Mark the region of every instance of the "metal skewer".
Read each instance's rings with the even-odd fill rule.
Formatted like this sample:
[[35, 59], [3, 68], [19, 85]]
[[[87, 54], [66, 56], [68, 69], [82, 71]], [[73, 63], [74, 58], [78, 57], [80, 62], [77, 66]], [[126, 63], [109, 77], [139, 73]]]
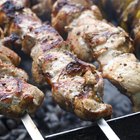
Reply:
[[100, 128], [109, 140], [120, 140], [120, 139], [115, 133], [112, 129], [103, 118], [102, 118], [98, 120], [97, 123]]
[[44, 140], [43, 136], [41, 134], [36, 126], [31, 118], [27, 113], [25, 116], [21, 118], [22, 121], [24, 125], [32, 139], [33, 140]]

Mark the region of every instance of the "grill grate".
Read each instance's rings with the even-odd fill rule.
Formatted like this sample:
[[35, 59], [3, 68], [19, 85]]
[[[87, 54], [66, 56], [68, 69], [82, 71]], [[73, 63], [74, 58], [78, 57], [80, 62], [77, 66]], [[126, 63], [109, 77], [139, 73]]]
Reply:
[[[120, 138], [122, 140], [139, 140], [140, 138], [140, 126], [139, 124], [140, 112], [136, 113], [135, 113], [121, 117], [120, 117], [113, 119], [108, 120], [107, 122]], [[75, 129], [70, 130], [55, 134], [46, 136], [46, 140], [79, 140], [83, 139], [81, 140], [107, 140], [107, 139], [100, 129], [96, 123], [94, 123], [90, 126], [86, 127], [82, 127]]]

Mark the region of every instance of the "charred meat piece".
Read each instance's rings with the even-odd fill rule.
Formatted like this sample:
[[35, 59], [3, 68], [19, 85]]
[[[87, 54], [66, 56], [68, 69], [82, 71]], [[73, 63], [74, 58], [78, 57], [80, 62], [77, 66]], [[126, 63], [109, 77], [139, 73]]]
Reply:
[[[122, 28], [113, 26], [112, 24], [106, 22], [106, 21], [98, 19], [98, 18], [102, 16], [96, 16], [98, 12], [94, 12], [96, 8], [97, 10], [99, 9], [95, 6], [92, 6], [91, 10], [87, 10], [81, 13], [81, 15], [71, 23], [68, 27], [69, 31], [68, 36], [68, 41], [70, 42], [72, 49], [74, 52], [78, 57], [79, 58], [85, 61], [91, 61], [96, 60], [107, 51], [113, 50], [117, 50], [125, 53], [126, 52], [132, 52], [133, 50], [132, 41], [129, 37], [128, 35]], [[93, 8], [93, 12], [92, 10]]]
[[[41, 54], [43, 55], [39, 55], [38, 58], [36, 58], [34, 59], [35, 56], [32, 56], [34, 61], [33, 60], [33, 65], [32, 70], [34, 78], [37, 81], [42, 82], [41, 77], [51, 85], [52, 83], [57, 82], [57, 80], [59, 76], [62, 71], [66, 66], [68, 64], [74, 60], [65, 52], [69, 52], [70, 51], [69, 47], [66, 42], [65, 44], [64, 42], [60, 44], [49, 49], [44, 53]], [[40, 45], [40, 49], [38, 45], [38, 49], [42, 50], [41, 46]]]
[[59, 77], [56, 84], [55, 82], [52, 87], [53, 95], [54, 100], [63, 108], [68, 111], [74, 112], [77, 116], [83, 119], [93, 121], [102, 117], [105, 117], [111, 115], [112, 111], [112, 109], [110, 105], [104, 104], [102, 100], [102, 96], [103, 80], [100, 74], [94, 68], [94, 67], [78, 60], [77, 60], [68, 64], [63, 70], [59, 76]]
[[41, 25], [41, 21], [40, 20], [30, 9], [26, 8], [21, 11], [23, 12], [18, 12], [16, 13], [14, 18], [9, 24], [9, 26], [7, 26], [6, 31], [7, 35], [9, 35], [8, 39], [5, 39], [6, 44], [11, 45], [12, 41], [13, 42], [15, 46], [19, 46], [22, 45], [22, 49], [25, 53], [29, 54], [31, 49], [27, 46], [24, 46], [23, 48], [22, 41], [24, 42], [24, 36], [31, 32], [31, 31], [37, 27], [39, 27]]
[[17, 12], [15, 11], [19, 11], [21, 10], [25, 7], [28, 7], [30, 5], [30, 1], [28, 0], [1, 0], [0, 3], [0, 25], [2, 25], [9, 22], [10, 18], [14, 17], [15, 13]]
[[0, 77], [0, 113], [9, 117], [20, 117], [27, 112], [27, 113], [31, 113], [35, 112], [38, 107], [39, 107], [43, 100], [44, 95], [43, 94], [38, 88], [33, 86], [18, 78], [17, 78], [10, 76], [4, 75], [6, 76]]
[[[34, 45], [32, 46], [33, 48], [31, 52], [31, 55], [33, 59], [33, 65], [32, 63], [33, 69], [32, 67], [33, 76], [36, 82], [39, 83], [43, 84], [44, 83], [45, 85], [46, 81], [44, 77], [44, 75], [42, 75], [42, 72], [40, 64], [39, 66], [40, 60], [37, 58], [42, 55], [43, 55], [52, 48], [62, 43], [63, 39], [62, 38], [54, 28], [53, 28], [49, 25], [43, 25], [38, 28], [37, 28], [28, 35], [24, 37], [26, 38], [23, 40], [25, 40], [24, 44], [27, 45], [25, 44], [29, 45], [27, 46]], [[32, 42], [31, 44], [29, 43]], [[59, 55], [58, 53], [57, 55]]]
[[81, 13], [84, 10], [90, 7], [92, 3], [90, 0], [85, 0], [87, 1], [83, 0], [57, 0], [54, 4], [52, 12], [52, 25], [60, 34], [61, 35], [64, 37], [66, 37], [65, 26], [69, 25], [73, 20], [74, 19], [78, 17]]
[[[6, 52], [2, 51], [2, 49], [1, 48], [0, 57], [0, 114], [10, 117], [15, 117], [13, 118], [20, 117], [26, 113], [34, 113], [38, 108], [41, 104], [43, 100], [44, 96], [44, 95], [38, 88], [31, 85], [26, 82], [28, 80], [28, 76], [25, 71], [22, 70], [16, 67], [12, 64], [12, 61], [15, 63], [13, 60], [17, 58], [17, 57], [12, 51], [10, 52], [7, 48]], [[15, 57], [10, 63], [6, 63], [5, 60], [2, 59], [2, 55], [8, 58], [9, 52], [13, 55], [9, 57]]]

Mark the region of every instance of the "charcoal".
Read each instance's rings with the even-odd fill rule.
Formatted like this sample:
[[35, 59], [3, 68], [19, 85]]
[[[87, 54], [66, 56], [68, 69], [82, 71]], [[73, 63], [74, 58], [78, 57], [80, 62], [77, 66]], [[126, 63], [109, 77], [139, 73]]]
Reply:
[[2, 121], [0, 119], [0, 135], [3, 135], [7, 133], [8, 131], [8, 130]]
[[9, 129], [13, 129], [17, 127], [17, 123], [13, 120], [12, 119], [8, 119], [6, 122], [7, 126]]

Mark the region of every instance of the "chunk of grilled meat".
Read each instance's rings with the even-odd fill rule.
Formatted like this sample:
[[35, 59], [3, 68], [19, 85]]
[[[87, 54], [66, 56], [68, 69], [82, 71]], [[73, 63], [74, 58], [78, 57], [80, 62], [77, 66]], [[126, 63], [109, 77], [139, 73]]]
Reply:
[[30, 1], [28, 0], [1, 0], [0, 3], [0, 25], [2, 25], [9, 22], [11, 17], [13, 17], [15, 15], [16, 11], [19, 11], [25, 7], [28, 7], [30, 5]]
[[7, 37], [4, 41], [6, 45], [11, 45], [13, 42], [15, 46], [19, 46], [22, 45], [22, 49], [25, 53], [29, 54], [31, 50], [31, 48], [27, 46], [21, 44], [24, 44], [24, 39], [23, 41], [24, 36], [28, 34], [29, 32], [29, 35], [31, 31], [37, 27], [39, 27], [41, 24], [41, 22], [39, 18], [28, 8], [24, 8], [21, 12], [18, 12], [16, 13], [14, 18], [5, 29], [6, 30], [6, 34], [10, 37]]
[[[63, 40], [61, 36], [59, 35], [57, 31], [53, 29], [50, 25], [43, 25], [37, 28], [27, 36], [25, 36], [25, 42], [27, 45], [29, 41], [29, 43], [31, 42], [35, 42], [30, 45], [33, 45], [34, 44], [33, 48], [31, 52], [31, 55], [33, 59], [33, 65], [32, 63], [33, 69], [32, 67], [33, 76], [36, 82], [39, 83], [43, 84], [44, 83], [45, 85], [46, 81], [43, 75], [42, 76], [41, 66], [37, 65], [39, 60], [38, 57], [42, 55], [45, 55], [46, 52], [57, 45], [59, 45]], [[30, 41], [31, 40], [33, 41]]]
[[1, 61], [0, 62], [0, 77], [3, 77], [4, 75], [11, 76], [21, 79], [25, 81], [29, 80], [28, 79], [28, 76], [26, 72], [21, 69], [18, 68], [10, 64], [6, 64]]
[[139, 98], [140, 94], [140, 63], [133, 54], [129, 53], [124, 53], [109, 61], [107, 65], [103, 67], [103, 73], [104, 77], [109, 79], [114, 83], [124, 88], [126, 94], [131, 98], [132, 98], [134, 105], [134, 109], [135, 111], [139, 111], [140, 107], [140, 102]]
[[61, 72], [57, 80], [57, 82], [52, 85], [53, 96], [55, 101], [63, 108], [68, 111], [72, 111], [73, 112], [79, 117], [86, 120], [90, 120], [92, 121], [99, 118], [104, 117], [111, 115], [112, 111], [112, 109], [110, 105], [106, 104], [104, 104], [102, 100], [102, 96], [103, 80], [100, 74], [95, 69], [92, 65], [90, 65], [78, 60], [73, 61], [67, 64], [65, 68]]
[[0, 59], [4, 62], [14, 64], [16, 66], [18, 66], [20, 62], [21, 58], [14, 52], [10, 49], [4, 46], [0, 46]]
[[[0, 114], [7, 115], [5, 116], [12, 117], [20, 117], [27, 112], [28, 113], [34, 113], [38, 107], [39, 107], [42, 102], [44, 96], [42, 92], [36, 87], [33, 86], [29, 84], [23, 80], [19, 78], [16, 78], [12, 76], [3, 75], [5, 76], [1, 77], [0, 78]], [[1, 73], [0, 75], [1, 76]]]
[[52, 12], [52, 25], [60, 34], [61, 35], [64, 37], [66, 36], [65, 27], [65, 26], [69, 25], [72, 21], [72, 20], [76, 18], [80, 15], [82, 11], [90, 7], [92, 3], [91, 0], [57, 0], [54, 4]]
[[129, 37], [128, 35], [122, 28], [113, 26], [112, 24], [105, 22], [107, 21], [101, 20], [99, 18], [100, 12], [96, 12], [100, 10], [95, 6], [92, 6], [91, 10], [87, 10], [81, 13], [81, 15], [76, 19], [67, 27], [69, 30], [68, 36], [68, 40], [71, 44], [72, 49], [78, 57], [79, 58], [86, 61], [91, 61], [96, 60], [107, 51], [114, 50], [118, 50], [124, 52], [129, 52], [133, 51], [132, 41]]

